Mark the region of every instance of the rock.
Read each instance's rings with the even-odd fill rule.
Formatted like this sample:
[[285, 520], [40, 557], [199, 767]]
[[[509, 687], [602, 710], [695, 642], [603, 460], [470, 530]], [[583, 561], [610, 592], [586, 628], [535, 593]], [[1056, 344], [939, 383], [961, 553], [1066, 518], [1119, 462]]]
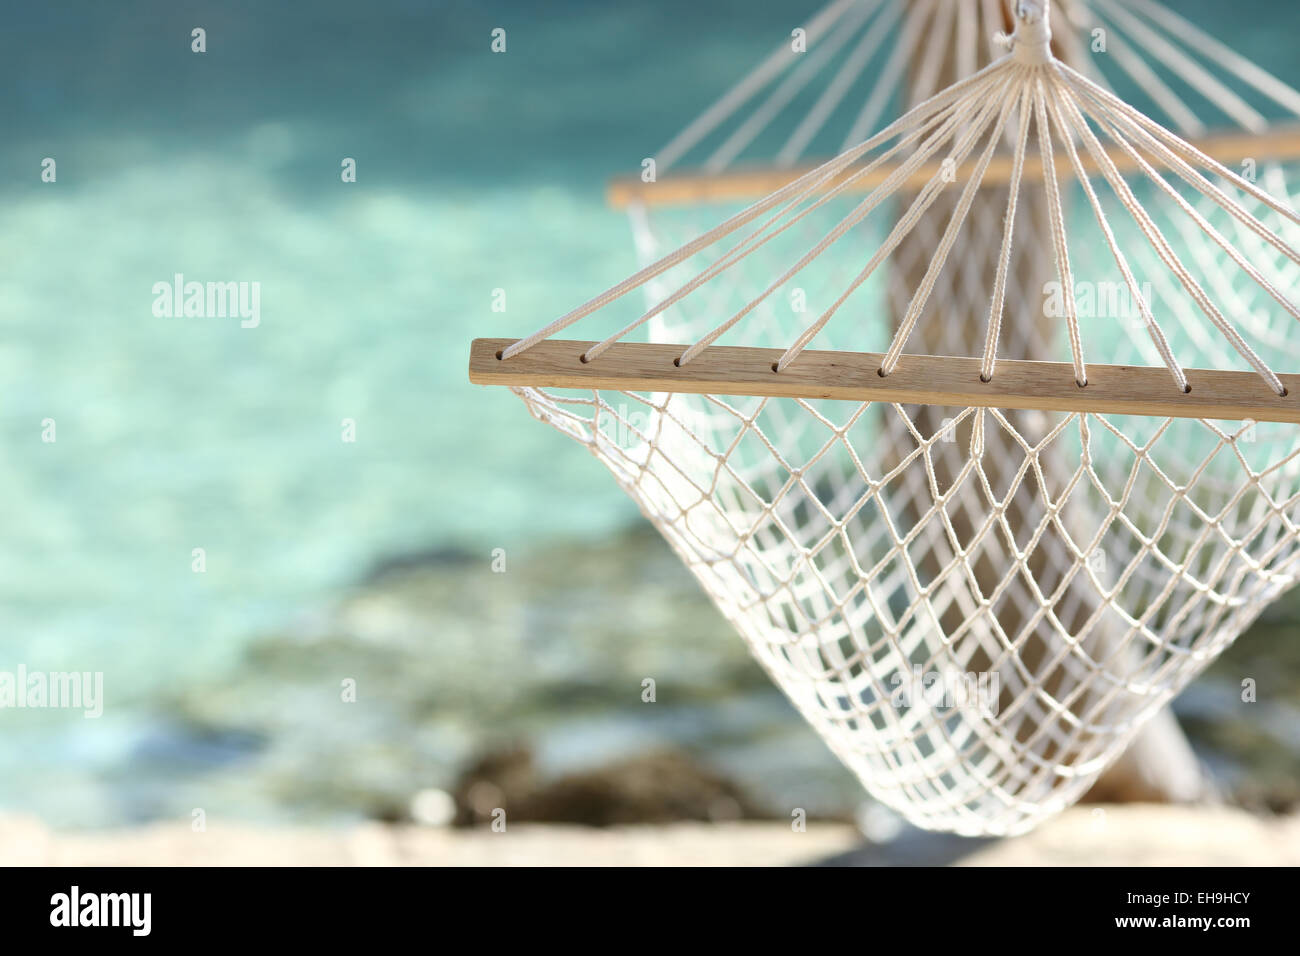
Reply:
[[471, 826], [489, 823], [498, 809], [504, 809], [508, 821], [582, 824], [603, 827], [628, 824], [753, 819], [765, 816], [738, 785], [711, 771], [684, 754], [674, 751], [651, 752], [587, 771], [563, 775], [548, 781], [540, 778], [529, 750], [518, 747], [491, 753], [479, 759], [462, 776], [455, 789], [458, 826]]

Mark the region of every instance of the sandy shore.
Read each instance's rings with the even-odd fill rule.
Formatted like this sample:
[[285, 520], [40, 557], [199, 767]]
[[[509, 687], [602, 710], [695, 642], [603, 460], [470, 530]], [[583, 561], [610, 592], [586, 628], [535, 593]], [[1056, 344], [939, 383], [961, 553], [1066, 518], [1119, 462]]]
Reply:
[[163, 824], [114, 831], [56, 832], [29, 818], [0, 818], [0, 865], [790, 865], [813, 864], [892, 865], [914, 863], [966, 865], [1300, 865], [1300, 816], [1266, 819], [1236, 810], [1127, 805], [1101, 808], [1075, 807], [1027, 836], [1008, 840], [972, 840], [908, 831], [888, 844], [869, 845], [851, 825], [811, 823], [802, 834], [781, 823], [685, 824], [598, 829], [524, 824], [499, 834], [483, 830], [452, 830], [371, 824], [342, 830], [267, 828], [212, 823], [206, 832], [194, 833], [187, 825]]

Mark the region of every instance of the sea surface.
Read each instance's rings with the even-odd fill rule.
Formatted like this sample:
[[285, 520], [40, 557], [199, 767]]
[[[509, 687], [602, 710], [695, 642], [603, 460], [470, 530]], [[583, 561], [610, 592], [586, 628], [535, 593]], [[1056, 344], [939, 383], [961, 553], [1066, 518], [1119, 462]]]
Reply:
[[[104, 672], [104, 716], [93, 720], [65, 711], [0, 712], [0, 811], [35, 812], [60, 825], [94, 826], [187, 814], [196, 806], [247, 817], [340, 819], [385, 811], [422, 786], [447, 786], [493, 713], [490, 702], [532, 694], [503, 724], [558, 726], [541, 745], [558, 766], [665, 742], [709, 745], [754, 782], [820, 778], [828, 805], [848, 792], [837, 767], [754, 672], [735, 639], [658, 544], [637, 537], [638, 511], [583, 449], [531, 421], [514, 395], [468, 385], [465, 364], [472, 336], [525, 334], [635, 269], [628, 223], [604, 205], [603, 182], [638, 166], [818, 5], [794, 0], [485, 2], [319, 0], [306, 3], [69, 0], [11, 5], [0, 41], [0, 613], [0, 670]], [[557, 688], [590, 684], [619, 615], [560, 614], [547, 600], [560, 592], [591, 601], [633, 602], [655, 627], [616, 635], [667, 668], [697, 661], [701, 710], [677, 709], [651, 732], [596, 691], [579, 721]], [[1285, 1], [1234, 6], [1199, 0], [1178, 7], [1294, 84], [1295, 10]], [[179, 273], [192, 280], [260, 283], [260, 321], [155, 316], [153, 287]], [[547, 574], [586, 553], [606, 555], [601, 597]], [[339, 682], [359, 675], [360, 714], [340, 711]], [[535, 655], [511, 652], [523, 621], [545, 638]], [[651, 593], [671, 608], [646, 606], [646, 566], [666, 577]], [[496, 548], [520, 571], [487, 578]], [[508, 53], [490, 54], [493, 28], [508, 29]], [[634, 658], [615, 672], [630, 680], [650, 665]], [[191, 52], [192, 28], [206, 29], [207, 53]], [[57, 160], [57, 182], [40, 181], [43, 158]], [[356, 160], [357, 182], [340, 182], [342, 159]], [[396, 561], [415, 577], [374, 575]]]

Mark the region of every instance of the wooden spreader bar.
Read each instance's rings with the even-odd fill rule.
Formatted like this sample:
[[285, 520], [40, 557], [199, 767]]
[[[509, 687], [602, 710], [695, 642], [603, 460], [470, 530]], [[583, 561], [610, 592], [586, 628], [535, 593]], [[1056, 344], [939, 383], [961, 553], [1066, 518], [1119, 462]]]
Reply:
[[1300, 374], [1279, 375], [1289, 394], [1280, 397], [1253, 371], [1187, 370], [1191, 393], [1180, 393], [1166, 368], [1089, 364], [1087, 387], [1076, 385], [1072, 364], [1001, 360], [990, 383], [981, 382], [979, 359], [904, 354], [892, 375], [880, 376], [882, 354], [805, 350], [780, 374], [772, 368], [784, 352], [778, 349], [712, 346], [681, 368], [673, 363], [686, 350], [684, 345], [618, 342], [587, 364], [579, 358], [594, 342], [547, 339], [505, 361], [496, 356], [516, 339], [474, 339], [469, 364], [469, 381], [482, 385], [722, 394], [920, 404], [954, 407], [986, 407], [1211, 419], [1300, 423]]
[[[657, 182], [645, 183], [637, 176], [613, 179], [607, 186], [607, 202], [617, 210], [638, 202], [647, 206], [753, 200], [766, 196], [817, 167], [806, 165], [794, 168], [742, 167], [715, 174], [695, 172], [670, 172]], [[1262, 133], [1242, 132], [1222, 133], [1190, 140], [1198, 149], [1239, 174], [1244, 159], [1259, 161], [1300, 159], [1300, 127], [1284, 126]], [[1008, 185], [1014, 160], [1009, 152], [994, 156], [981, 182], [986, 186]], [[858, 179], [846, 192], [867, 192], [878, 187], [898, 166], [886, 163]], [[941, 170], [940, 159], [922, 165], [904, 181], [901, 188], [915, 190], [929, 182]], [[1115, 144], [1107, 142], [1107, 152], [1121, 174], [1130, 174], [1139, 170], [1130, 156]], [[1023, 174], [1027, 183], [1043, 180], [1041, 155], [1027, 154]], [[1073, 168], [1067, 153], [1058, 149], [1055, 159], [1056, 171], [1061, 179], [1073, 177]], [[972, 173], [976, 162], [972, 159], [955, 169], [956, 181], [963, 184]], [[1095, 162], [1086, 150], [1079, 150], [1080, 159], [1089, 174], [1097, 173]], [[1158, 156], [1146, 155], [1147, 161], [1159, 172], [1165, 165]], [[829, 183], [818, 192], [828, 190], [853, 173], [853, 166], [842, 176]]]

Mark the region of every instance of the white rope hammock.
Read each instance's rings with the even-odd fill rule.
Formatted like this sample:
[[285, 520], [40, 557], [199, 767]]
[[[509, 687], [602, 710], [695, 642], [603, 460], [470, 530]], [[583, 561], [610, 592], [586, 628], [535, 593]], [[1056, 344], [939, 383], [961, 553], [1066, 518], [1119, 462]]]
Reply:
[[[809, 54], [795, 54], [785, 42], [658, 153], [659, 182], [611, 190], [617, 204], [626, 207], [640, 259], [648, 265], [737, 209], [726, 202], [744, 194], [733, 190], [712, 201], [713, 188], [685, 207], [673, 191], [681, 161], [695, 158], [720, 179], [739, 167], [745, 188], [767, 181], [752, 174], [806, 162], [812, 136], [825, 130], [833, 143], [855, 117], [869, 117], [856, 130], [877, 130], [880, 104], [914, 105], [935, 94], [944, 49], [963, 77], [1004, 51], [995, 36], [1010, 25], [1010, 0], [850, 0], [835, 0], [808, 21]], [[1300, 118], [1300, 94], [1156, 0], [1135, 0], [1109, 15], [1106, 0], [1053, 0], [1055, 42], [1071, 66], [1110, 89], [1107, 78], [1142, 86], [1158, 119], [1192, 138], [1228, 123], [1249, 137], [1215, 144], [1258, 160], [1258, 175], [1273, 196], [1289, 197], [1282, 167], [1267, 160], [1277, 141], [1258, 142], [1264, 133], [1285, 134], [1288, 156], [1300, 140], [1289, 133]], [[1002, 344], [1008, 358], [1070, 358], [1064, 328], [1041, 321], [1043, 280], [1056, 272], [1051, 244], [1030, 242], [1013, 247], [1004, 291], [1006, 316], [1015, 332]], [[990, 185], [976, 200], [966, 222], [965, 240], [931, 296], [950, 316], [972, 316], [988, 302], [986, 279], [999, 264], [987, 254], [1001, 241], [1006, 195]], [[704, 293], [680, 300], [647, 323], [651, 341], [687, 341], [709, 330], [720, 311], [740, 309], [766, 286], [772, 256], [740, 261], [712, 280]], [[924, 270], [951, 211], [944, 194], [893, 254], [886, 311], [902, 317], [914, 291], [913, 272]], [[1198, 307], [1167, 287], [1159, 267], [1153, 270], [1161, 295], [1166, 335], [1212, 367], [1232, 367], [1236, 357], [1204, 334]], [[1300, 353], [1277, 334], [1291, 318], [1268, 310], [1245, 310], [1238, 300], [1221, 292], [1217, 297], [1252, 334], [1251, 341], [1269, 341], [1279, 367], [1300, 368]], [[786, 300], [769, 296], [728, 339], [739, 345], [793, 340], [793, 314]], [[946, 355], [980, 354], [973, 322], [955, 320], [922, 326], [921, 351]], [[812, 245], [845, 211], [849, 191], [793, 226], [789, 250]], [[1099, 233], [1075, 247], [1076, 278], [1096, 284], [1115, 270]], [[1018, 207], [1017, 230], [1048, 230], [1046, 197], [1034, 189]], [[733, 126], [755, 133], [727, 163], [717, 163], [717, 144]], [[645, 285], [650, 305], [663, 300], [680, 284], [672, 272]], [[1202, 233], [1178, 231], [1192, 258], [1205, 261], [1212, 241]], [[834, 57], [817, 45], [837, 33], [849, 34], [853, 12], [863, 19], [856, 34], [843, 41]], [[1162, 362], [1159, 353], [1136, 342], [1137, 352], [1115, 356], [1116, 361]], [[838, 335], [832, 326], [820, 339], [837, 348], [860, 347], [863, 339]], [[1288, 275], [1253, 254], [1274, 286], [1287, 288]], [[825, 257], [805, 271], [844, 269], [846, 257]], [[824, 107], [804, 115], [790, 87]], [[1105, 30], [1105, 53], [1090, 53], [1094, 30]], [[873, 23], [887, 35], [879, 45], [865, 41]], [[760, 152], [758, 117], [773, 153]], [[866, 60], [844, 56], [858, 38]], [[1075, 202], [1074, 231], [1090, 213]], [[1110, 290], [1134, 311], [1128, 288]], [[1269, 127], [1263, 116], [1283, 111], [1279, 127]], [[1186, 99], [1190, 94], [1208, 118], [1204, 123]], [[1123, 168], [1127, 155], [1112, 146], [1112, 158]], [[1107, 352], [1127, 349], [1128, 342], [1107, 342]], [[814, 115], [822, 125], [814, 133], [806, 125]]]
[[[1037, 0], [1021, 0], [1010, 52], [930, 96], [870, 138], [753, 204], [533, 335], [514, 342], [476, 342], [472, 379], [513, 385], [535, 416], [588, 445], [669, 541], [776, 682], [872, 794], [922, 826], [971, 834], [1020, 832], [1077, 799], [1150, 718], [1295, 580], [1300, 483], [1299, 402], [1270, 363], [1295, 368], [1289, 339], [1300, 217], [1271, 193], [1286, 186], [1272, 171], [1260, 187], [1229, 170], [1052, 55], [1048, 10]], [[1001, 360], [1009, 337], [1018, 355], [1042, 323], [1041, 275], [1059, 283], [1069, 379], [1045, 365]], [[907, 344], [948, 314], [982, 320], [977, 362], [906, 355]], [[645, 286], [654, 301], [597, 342], [560, 343], [552, 337], [593, 314], [610, 315]], [[1133, 316], [1093, 320], [1075, 296], [1081, 274], [1126, 292]], [[823, 400], [833, 373], [859, 394], [917, 394], [918, 367], [944, 377], [925, 404]], [[836, 334], [858, 346], [869, 331], [889, 336], [886, 350], [829, 360], [807, 347]], [[1255, 384], [1185, 368], [1178, 354], [1230, 358], [1251, 371]], [[1103, 413], [1096, 404], [1126, 390], [1173, 410], [1166, 416]], [[1230, 409], [1259, 406], [1271, 421], [1218, 423], [1196, 412], [1221, 399]], [[1160, 362], [1166, 382], [1156, 394], [1145, 371], [1088, 365], [1089, 343], [1119, 364]], [[856, 10], [864, 26], [895, 2], [831, 3], [826, 26]], [[1057, 160], [1073, 175], [1091, 224], [1072, 221]], [[798, 281], [818, 307], [809, 314], [772, 305]], [[675, 348], [621, 342], [644, 327], [687, 343]], [[981, 188], [987, 169], [1006, 150], [1011, 164], [1006, 186]], [[965, 175], [908, 179], [937, 159]], [[717, 344], [725, 335], [774, 349], [762, 355]], [[966, 4], [945, 5], [960, 36]], [[1250, 72], [1215, 48], [1202, 47], [1240, 73]], [[1130, 184], [1114, 159], [1123, 156], [1136, 176]], [[855, 194], [853, 185], [875, 174], [879, 183]], [[1128, 4], [1155, 19], [1153, 3]], [[683, 305], [704, 302], [684, 321]]]
[[[755, 160], [774, 167], [790, 167], [815, 154], [814, 145], [829, 141], [845, 151], [879, 130], [890, 107], [907, 108], [939, 92], [945, 57], [950, 59], [957, 77], [967, 77], [1005, 52], [1002, 31], [1011, 27], [1010, 0], [832, 0], [805, 24], [807, 53], [797, 52], [788, 39], [653, 155], [659, 175], [686, 165], [717, 174]], [[1279, 106], [1290, 118], [1300, 116], [1300, 94], [1157, 0], [1052, 0], [1054, 34], [1064, 59], [1112, 92], [1111, 80], [1139, 87], [1151, 102], [1150, 115], [1187, 137], [1202, 136], [1209, 128], [1226, 124], [1261, 134], [1270, 127], [1264, 112]], [[1192, 93], [1210, 114], [1208, 123], [1186, 99]], [[1105, 47], [1104, 55], [1091, 54], [1095, 30]]]

